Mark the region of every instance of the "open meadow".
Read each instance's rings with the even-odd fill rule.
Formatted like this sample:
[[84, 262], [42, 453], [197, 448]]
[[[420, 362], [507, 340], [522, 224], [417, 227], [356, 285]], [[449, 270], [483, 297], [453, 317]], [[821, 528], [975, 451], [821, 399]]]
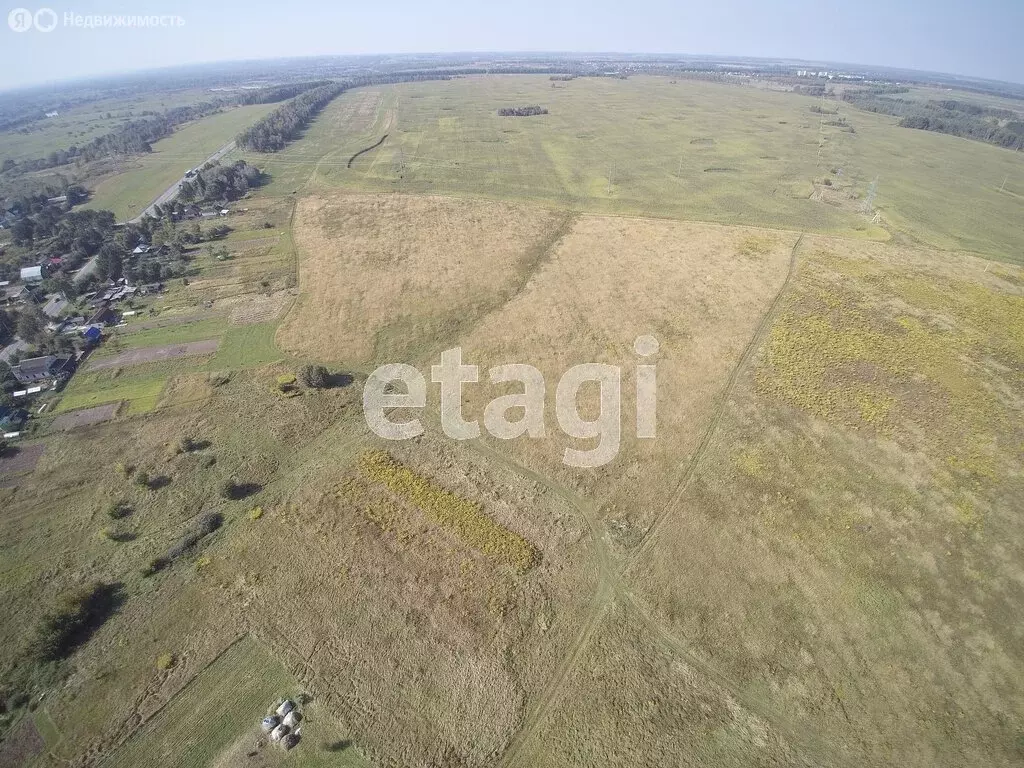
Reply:
[[[1018, 500], [1024, 497], [1024, 153], [896, 126], [894, 119], [830, 101], [846, 122], [811, 111], [820, 98], [690, 79], [473, 77], [355, 89], [333, 100], [297, 141], [276, 154], [235, 153], [269, 173], [269, 182], [232, 206], [223, 254], [196, 247], [187, 280], [175, 279], [111, 331], [38, 421], [28, 466], [0, 482], [0, 641], [14, 658], [31, 650], [38, 613], [72, 587], [97, 580], [116, 586], [117, 609], [74, 653], [57, 688], [52, 665], [20, 672], [34, 704], [9, 716], [22, 735], [0, 747], [30, 755], [27, 766], [342, 766], [499, 768], [613, 766], [1008, 766], [1024, 759], [1024, 576]], [[481, 419], [491, 399], [518, 389], [487, 379], [490, 366], [526, 362], [545, 375], [544, 437], [448, 439], [430, 367], [452, 346], [481, 373], [460, 398], [465, 419]], [[588, 361], [621, 367], [621, 408], [612, 459], [591, 470], [566, 465], [565, 449], [591, 450], [613, 434], [571, 439], [554, 414], [556, 384], [569, 367]], [[362, 385], [375, 366], [397, 362], [415, 366], [428, 382], [421, 437], [389, 443], [369, 431], [362, 408]], [[259, 112], [232, 111], [176, 132], [206, 131], [155, 153], [91, 201], [132, 214], [193, 151], [208, 155]], [[259, 718], [282, 695], [309, 702], [303, 741], [287, 754], [260, 737]], [[637, 436], [637, 364], [657, 365], [657, 436]], [[331, 375], [321, 387], [295, 380], [304, 363], [324, 364]], [[597, 387], [579, 390], [580, 417], [597, 418]], [[546, 115], [500, 118], [498, 108], [542, 104]]]
[[93, 139], [115, 130], [120, 126], [146, 112], [157, 112], [210, 100], [211, 94], [207, 89], [180, 89], [153, 95], [142, 94], [131, 96], [103, 98], [57, 111], [56, 115], [39, 119], [17, 129], [0, 134], [0, 157], [19, 161], [45, 158], [52, 152], [65, 150], [72, 146], [83, 146]]
[[[975, 251], [1019, 263], [1024, 228], [1019, 213], [1024, 187], [1024, 156], [968, 140], [896, 127], [896, 118], [865, 112], [841, 102], [828, 102], [828, 115], [811, 112], [821, 100], [806, 96], [713, 83], [646, 77], [628, 79], [586, 78], [556, 83], [542, 77], [468, 77], [447, 82], [401, 84], [384, 91], [380, 123], [372, 137], [356, 134], [316, 161], [316, 180], [324, 185], [363, 191], [393, 191], [518, 199], [588, 211], [692, 219], [885, 240], [894, 232], [935, 247]], [[498, 107], [521, 104], [542, 104], [550, 113], [528, 118], [498, 117]], [[387, 133], [387, 142], [348, 165], [350, 156]], [[342, 107], [340, 100], [326, 110], [322, 120], [330, 120]], [[871, 222], [876, 209], [883, 226]], [[285, 152], [278, 162], [292, 164]]]

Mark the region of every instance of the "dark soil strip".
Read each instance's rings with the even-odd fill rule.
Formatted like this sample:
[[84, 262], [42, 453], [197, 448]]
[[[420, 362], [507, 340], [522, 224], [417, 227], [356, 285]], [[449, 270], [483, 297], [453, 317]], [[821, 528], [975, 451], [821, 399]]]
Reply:
[[361, 155], [379, 147], [388, 138], [388, 134], [385, 134], [378, 142], [373, 145], [358, 151], [348, 159], [347, 167], [351, 168], [354, 160]]
[[0, 475], [21, 473], [33, 471], [44, 451], [46, 444], [39, 443], [31, 445], [8, 447], [0, 461]]
[[44, 750], [45, 744], [34, 723], [30, 718], [25, 718], [18, 729], [0, 747], [0, 768], [17, 768], [27, 765]]

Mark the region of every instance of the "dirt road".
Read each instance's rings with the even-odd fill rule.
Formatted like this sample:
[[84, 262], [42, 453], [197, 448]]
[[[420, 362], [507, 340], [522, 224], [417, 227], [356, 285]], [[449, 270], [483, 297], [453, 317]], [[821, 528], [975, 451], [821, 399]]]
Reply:
[[[138, 223], [147, 214], [152, 216], [155, 206], [159, 205], [163, 205], [171, 201], [177, 196], [180, 187], [186, 178], [183, 174], [181, 178], [169, 187], [143, 211], [137, 216], [127, 223]], [[232, 140], [219, 149], [205, 161], [195, 167], [200, 167], [207, 163], [216, 162], [234, 149], [237, 144]]]

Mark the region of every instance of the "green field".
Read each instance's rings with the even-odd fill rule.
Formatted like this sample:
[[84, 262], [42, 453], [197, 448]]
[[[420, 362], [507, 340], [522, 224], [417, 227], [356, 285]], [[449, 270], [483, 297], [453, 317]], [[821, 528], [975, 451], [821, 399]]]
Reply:
[[274, 343], [274, 337], [277, 326], [277, 322], [268, 322], [228, 328], [221, 338], [220, 346], [208, 366], [210, 370], [230, 370], [257, 367], [279, 360], [284, 356]]
[[51, 152], [85, 144], [97, 137], [109, 133], [130, 120], [139, 118], [143, 111], [161, 112], [171, 108], [210, 100], [213, 95], [205, 89], [190, 89], [147, 96], [140, 96], [132, 98], [107, 98], [63, 110], [56, 117], [42, 119], [20, 129], [0, 134], [0, 157], [20, 161], [42, 158]]
[[[446, 82], [402, 84], [384, 88], [375, 125], [346, 130], [346, 115], [360, 91], [347, 93], [329, 106], [303, 139], [275, 156], [252, 155], [273, 174], [272, 194], [288, 194], [311, 178], [321, 185], [353, 190], [445, 194], [526, 200], [590, 211], [692, 219], [883, 239], [889, 236], [861, 206], [877, 177], [875, 207], [887, 227], [933, 247], [968, 250], [1019, 262], [1024, 225], [1019, 214], [1024, 187], [1024, 155], [955, 137], [897, 127], [895, 118], [859, 111], [843, 103], [828, 102], [840, 112], [823, 120], [809, 109], [818, 103], [815, 98], [739, 86], [651, 77], [629, 79], [581, 78], [555, 87], [545, 77], [469, 77]], [[498, 107], [541, 103], [550, 114], [525, 118], [497, 116]], [[381, 137], [386, 127], [390, 135], [384, 146], [360, 156], [349, 170], [348, 158]], [[844, 116], [855, 132], [822, 123]], [[810, 199], [816, 189], [824, 191], [825, 200]]]
[[[117, 354], [123, 351], [170, 344], [198, 341], [220, 336], [226, 328], [226, 319], [222, 316], [203, 316], [189, 322], [169, 323], [163, 326], [147, 327], [134, 331], [130, 325], [124, 328], [119, 328], [103, 346], [99, 348], [92, 358], [97, 360]], [[147, 324], [159, 323], [159, 320], [145, 320]]]
[[112, 368], [93, 372], [83, 371], [76, 374], [63, 392], [54, 412], [58, 413], [123, 400], [128, 402], [127, 414], [145, 413], [155, 408], [169, 376], [182, 371], [180, 361], [167, 362], [143, 364], [122, 369]]
[[260, 191], [261, 196], [285, 196], [304, 187], [319, 166], [327, 167], [339, 162], [343, 165], [354, 151], [376, 141], [386, 122], [386, 110], [394, 107], [395, 91], [390, 87], [378, 88], [374, 87], [347, 91], [332, 101], [316, 120], [307, 128], [301, 140], [290, 144], [283, 150], [274, 154], [244, 153], [240, 156], [269, 173], [270, 183]]
[[137, 215], [189, 169], [198, 165], [231, 140], [243, 129], [255, 122], [272, 109], [274, 104], [236, 107], [179, 128], [169, 137], [153, 144], [153, 152], [137, 159], [135, 167], [105, 178], [96, 184], [88, 204], [90, 208], [112, 210], [119, 221], [127, 220]]
[[[156, 761], [163, 768], [204, 768], [215, 765], [222, 756], [229, 757], [236, 742], [243, 742], [245, 747], [235, 758], [245, 755], [258, 735], [260, 720], [280, 698], [298, 696], [299, 690], [293, 677], [260, 645], [247, 636], [231, 647], [172, 699], [158, 715], [101, 764], [106, 768], [132, 768]], [[350, 748], [331, 753], [322, 747], [331, 737], [329, 724], [311, 715], [303, 724], [304, 738], [290, 754], [269, 745], [262, 750], [270, 765], [359, 767], [364, 764]]]

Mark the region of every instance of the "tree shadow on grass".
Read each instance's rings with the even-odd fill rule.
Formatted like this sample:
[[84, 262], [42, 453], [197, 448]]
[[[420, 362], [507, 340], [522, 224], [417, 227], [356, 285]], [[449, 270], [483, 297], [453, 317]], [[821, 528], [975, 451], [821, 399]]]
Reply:
[[332, 373], [327, 376], [325, 383], [325, 388], [343, 388], [349, 386], [354, 380], [350, 374], [338, 372], [340, 373]]
[[235, 483], [232, 487], [230, 495], [230, 500], [241, 500], [256, 494], [262, 490], [262, 485], [255, 483]]
[[109, 583], [95, 583], [92, 588], [65, 595], [62, 606], [44, 618], [39, 628], [36, 649], [40, 658], [49, 661], [66, 657], [76, 648], [86, 642], [98, 628], [119, 610], [126, 600], [123, 584], [119, 582]]
[[149, 490], [159, 490], [167, 486], [171, 483], [171, 478], [167, 476], [161, 475], [159, 476], [151, 477], [146, 485]]

